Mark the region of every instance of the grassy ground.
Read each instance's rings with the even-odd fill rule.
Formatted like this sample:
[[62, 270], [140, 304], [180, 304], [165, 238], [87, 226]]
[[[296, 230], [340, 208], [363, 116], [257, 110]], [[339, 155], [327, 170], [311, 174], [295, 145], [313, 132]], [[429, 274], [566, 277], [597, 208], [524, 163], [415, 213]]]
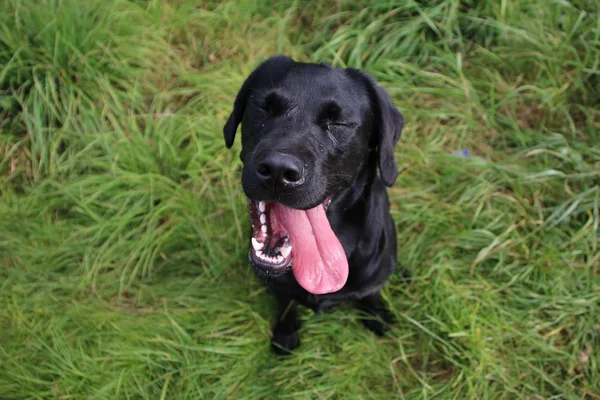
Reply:
[[[284, 4], [263, 0], [197, 2], [190, 0], [173, 1], [39, 0], [4, 0], [0, 20], [0, 398], [141, 399], [283, 398], [600, 399], [600, 116], [600, 3], [594, 0], [428, 1], [297, 1]], [[303, 314], [302, 347], [290, 357], [278, 359], [268, 352], [273, 303], [247, 266], [247, 218], [239, 181], [238, 142], [234, 151], [225, 150], [221, 130], [241, 82], [259, 61], [274, 53], [366, 69], [386, 87], [406, 117], [406, 128], [396, 154], [402, 173], [390, 193], [399, 234], [399, 258], [415, 279], [407, 285], [394, 275], [384, 294], [398, 320], [387, 337], [378, 339], [361, 327], [355, 310], [341, 308], [324, 315]], [[471, 151], [470, 159], [452, 155], [465, 147]]]

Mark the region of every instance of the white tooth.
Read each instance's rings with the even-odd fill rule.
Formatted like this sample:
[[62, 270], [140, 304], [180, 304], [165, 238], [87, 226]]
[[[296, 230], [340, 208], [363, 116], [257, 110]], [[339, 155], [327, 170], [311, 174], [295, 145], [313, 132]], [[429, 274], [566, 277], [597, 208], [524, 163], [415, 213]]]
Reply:
[[287, 258], [289, 255], [292, 249], [292, 246], [282, 246], [280, 249], [281, 256], [285, 258]]
[[261, 230], [265, 235], [267, 232], [267, 226], [263, 224], [262, 226], [261, 224]]
[[260, 214], [260, 219], [259, 217], [261, 224], [266, 224], [266, 215], [264, 214]]
[[278, 263], [282, 263], [284, 261], [284, 257], [280, 255], [278, 256], [277, 257], [277, 261]]
[[259, 204], [259, 211], [262, 213], [266, 212], [265, 211], [265, 203], [264, 201], [260, 201]]
[[263, 257], [263, 254], [261, 250], [257, 250], [255, 254], [259, 257]]
[[253, 237], [251, 240], [252, 244], [252, 246], [256, 252], [257, 251], [262, 250], [264, 247], [264, 243], [258, 242], [258, 240], [257, 239]]

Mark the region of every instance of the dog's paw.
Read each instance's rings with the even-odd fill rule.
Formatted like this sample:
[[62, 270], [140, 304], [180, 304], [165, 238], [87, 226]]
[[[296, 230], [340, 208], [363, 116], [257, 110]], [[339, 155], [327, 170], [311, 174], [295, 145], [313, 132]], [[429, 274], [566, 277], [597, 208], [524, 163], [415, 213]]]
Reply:
[[378, 336], [383, 336], [388, 329], [388, 325], [393, 321], [393, 317], [391, 315], [389, 311], [384, 309], [385, 310], [379, 310], [361, 319], [361, 321], [365, 327], [374, 333]]
[[405, 268], [402, 268], [400, 271], [400, 278], [402, 283], [408, 284], [412, 283], [412, 275], [409, 269]]
[[297, 348], [300, 344], [299, 336], [297, 331], [290, 332], [274, 331], [271, 341], [272, 348], [275, 353], [284, 355], [289, 353], [293, 350]]
[[374, 333], [378, 336], [383, 336], [385, 333], [387, 329], [386, 323], [378, 319], [374, 316], [369, 317], [371, 318], [365, 318], [361, 319], [361, 321], [365, 327]]

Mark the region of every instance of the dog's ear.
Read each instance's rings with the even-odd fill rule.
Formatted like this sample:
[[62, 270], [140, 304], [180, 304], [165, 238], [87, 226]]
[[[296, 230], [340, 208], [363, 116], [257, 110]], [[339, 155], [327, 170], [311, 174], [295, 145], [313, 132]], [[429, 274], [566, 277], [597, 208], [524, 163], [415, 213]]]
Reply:
[[378, 133], [377, 139], [378, 143], [378, 158], [381, 177], [384, 184], [389, 187], [393, 186], [398, 176], [398, 167], [395, 160], [394, 147], [400, 138], [404, 125], [404, 120], [403, 116], [393, 103], [386, 91], [374, 82], [372, 82], [376, 93], [376, 113]]
[[378, 164], [382, 181], [386, 186], [391, 187], [395, 182], [398, 175], [398, 169], [395, 158], [394, 151], [394, 147], [400, 138], [404, 123], [404, 118], [400, 112], [393, 103], [387, 92], [376, 83], [374, 79], [367, 74], [355, 69], [346, 70], [353, 76], [359, 76], [363, 81], [366, 84], [370, 99], [373, 116], [374, 141], [378, 155]]
[[223, 129], [226, 147], [231, 148], [234, 142], [237, 129], [242, 120], [246, 108], [248, 96], [250, 95], [251, 91], [263, 84], [268, 87], [283, 74], [287, 71], [290, 65], [295, 62], [290, 58], [285, 56], [275, 56], [266, 60], [255, 69], [244, 82], [236, 97], [232, 111]]

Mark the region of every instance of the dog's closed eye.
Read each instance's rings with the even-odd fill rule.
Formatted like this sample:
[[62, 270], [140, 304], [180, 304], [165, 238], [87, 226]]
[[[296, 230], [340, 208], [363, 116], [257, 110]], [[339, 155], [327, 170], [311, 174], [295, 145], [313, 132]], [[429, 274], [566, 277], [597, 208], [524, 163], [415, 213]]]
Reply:
[[342, 114], [342, 110], [336, 102], [331, 101], [324, 104], [317, 118], [317, 123], [329, 131], [332, 127], [341, 127], [354, 126], [355, 124], [349, 121], [344, 120]]
[[273, 92], [265, 96], [264, 100], [258, 102], [258, 107], [265, 111], [269, 116], [274, 117], [281, 116], [289, 106], [289, 102], [284, 98], [277, 93]]

